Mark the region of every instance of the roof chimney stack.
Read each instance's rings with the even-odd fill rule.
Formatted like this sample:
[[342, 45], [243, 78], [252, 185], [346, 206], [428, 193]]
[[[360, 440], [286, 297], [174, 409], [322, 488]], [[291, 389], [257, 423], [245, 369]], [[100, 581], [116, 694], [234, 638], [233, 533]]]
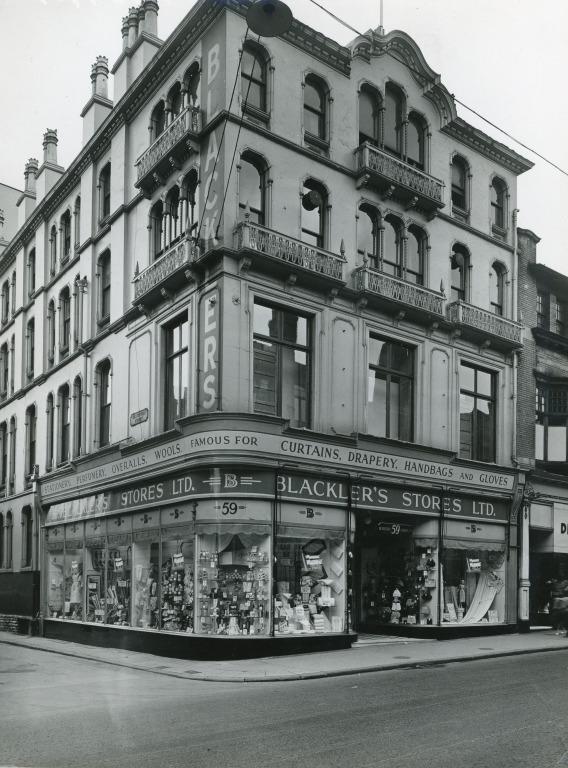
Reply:
[[87, 143], [104, 121], [112, 109], [114, 103], [108, 97], [108, 80], [109, 70], [107, 57], [100, 55], [99, 54], [91, 68], [91, 79], [92, 93], [91, 97], [81, 112], [81, 116], [83, 119], [83, 146]]
[[122, 20], [121, 35], [122, 33], [122, 51], [126, 50], [128, 46], [128, 16], [124, 16]]
[[144, 12], [144, 31], [149, 34], [157, 37], [158, 33], [158, 28], [157, 24], [159, 7], [157, 0], [143, 0], [142, 5]]
[[108, 80], [109, 70], [107, 57], [103, 56], [98, 56], [91, 70], [92, 94], [100, 96], [104, 98], [108, 98]]
[[119, 101], [139, 75], [149, 64], [163, 43], [157, 36], [157, 26], [158, 4], [157, 0], [142, 0], [138, 8], [131, 7], [127, 16], [123, 17], [121, 30], [122, 38], [122, 50], [111, 71], [114, 76], [113, 86], [115, 103]]
[[138, 10], [134, 7], [129, 8], [128, 23], [128, 47], [132, 48], [138, 36]]
[[34, 158], [30, 158], [25, 164], [24, 175], [25, 184], [24, 185], [24, 190], [18, 199], [16, 204], [18, 211], [18, 229], [22, 226], [29, 217], [34, 209], [36, 204], [36, 179], [38, 175], [38, 160]]
[[39, 166], [38, 160], [31, 157], [25, 165], [24, 175], [25, 183], [24, 188], [25, 192], [29, 192], [35, 195], [36, 191], [36, 178]]
[[47, 129], [43, 136], [44, 164], [46, 163], [57, 164], [57, 145], [58, 141], [56, 129]]
[[[57, 145], [58, 143], [57, 130], [53, 129], [47, 129], [44, 134], [43, 139], [43, 162], [37, 172], [37, 182], [36, 186], [37, 202], [41, 201], [48, 193], [64, 172], [64, 168], [57, 164]], [[32, 162], [31, 159], [28, 164]]]

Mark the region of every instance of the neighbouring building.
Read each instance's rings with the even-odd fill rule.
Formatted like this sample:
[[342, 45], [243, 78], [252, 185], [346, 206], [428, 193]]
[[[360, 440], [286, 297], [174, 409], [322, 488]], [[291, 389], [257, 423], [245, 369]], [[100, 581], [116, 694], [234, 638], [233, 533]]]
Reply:
[[519, 371], [518, 456], [519, 466], [528, 473], [524, 499], [522, 535], [524, 556], [521, 565], [522, 621], [540, 625], [554, 622], [552, 607], [555, 585], [564, 582], [568, 591], [568, 277], [536, 261], [536, 250], [539, 239], [531, 230], [519, 230], [519, 284], [520, 308], [525, 324], [531, 332], [524, 345]]
[[231, 656], [349, 646], [356, 631], [442, 636], [509, 631], [517, 626], [517, 515], [524, 476], [514, 463], [517, 358], [524, 336], [517, 315], [516, 182], [532, 163], [458, 117], [454, 100], [408, 34], [376, 30], [344, 47], [296, 20], [279, 36], [259, 38], [246, 28], [247, 2], [201, 0], [165, 42], [157, 37], [157, 2], [146, 0], [122, 21], [123, 52], [113, 66], [114, 100], [107, 98], [108, 63], [101, 55], [92, 67], [92, 95], [83, 110], [84, 148], [66, 170], [57, 165], [57, 132], [45, 132], [43, 162], [27, 162], [22, 225], [0, 258], [1, 326], [2, 563], [0, 596], [24, 574], [42, 574], [37, 600], [46, 636], [198, 656]]

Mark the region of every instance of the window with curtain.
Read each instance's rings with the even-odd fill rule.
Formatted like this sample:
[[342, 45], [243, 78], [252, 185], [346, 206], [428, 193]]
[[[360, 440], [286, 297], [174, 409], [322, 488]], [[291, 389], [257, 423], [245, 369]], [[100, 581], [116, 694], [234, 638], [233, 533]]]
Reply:
[[260, 302], [255, 302], [253, 325], [253, 399], [255, 412], [282, 417], [289, 420], [291, 427], [307, 427], [310, 423], [310, 405], [311, 349], [310, 328], [309, 319], [286, 309], [267, 305]]
[[165, 341], [165, 376], [164, 399], [164, 429], [168, 430], [174, 427], [177, 420], [187, 415], [189, 398], [189, 325], [187, 314], [184, 314], [165, 327], [164, 331]]
[[267, 75], [266, 56], [258, 46], [246, 43], [244, 48], [241, 63], [241, 96], [243, 108], [245, 110], [250, 107], [265, 112], [267, 111]]
[[379, 124], [380, 104], [381, 102], [379, 92], [367, 85], [363, 85], [360, 90], [358, 102], [359, 122], [359, 145], [367, 142], [375, 146], [379, 145]]
[[494, 462], [496, 454], [496, 376], [492, 372], [462, 361], [460, 365], [460, 457], [480, 461]]
[[368, 350], [369, 359], [368, 382], [368, 433], [376, 436], [408, 441], [413, 441], [414, 375], [414, 349], [404, 344], [377, 336], [370, 336]]
[[301, 201], [301, 238], [303, 242], [321, 248], [325, 247], [325, 238], [327, 207], [327, 193], [324, 187], [318, 182], [312, 179], [309, 179], [304, 182]]
[[260, 159], [255, 157], [249, 153], [245, 153], [241, 157], [239, 171], [239, 208], [242, 217], [248, 205], [251, 221], [264, 226], [265, 220], [265, 185], [264, 170]]

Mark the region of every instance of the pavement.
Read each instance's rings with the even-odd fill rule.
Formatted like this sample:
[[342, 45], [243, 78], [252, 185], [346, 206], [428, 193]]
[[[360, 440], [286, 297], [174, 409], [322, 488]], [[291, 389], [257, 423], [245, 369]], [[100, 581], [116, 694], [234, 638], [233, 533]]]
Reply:
[[351, 649], [241, 660], [211, 661], [176, 659], [113, 648], [102, 648], [64, 641], [0, 632], [0, 644], [8, 644], [151, 673], [185, 679], [213, 682], [252, 683], [302, 680], [360, 674], [390, 670], [416, 668], [526, 654], [568, 650], [568, 638], [550, 629], [539, 629], [525, 633], [445, 640], [403, 638], [384, 635], [361, 635]]

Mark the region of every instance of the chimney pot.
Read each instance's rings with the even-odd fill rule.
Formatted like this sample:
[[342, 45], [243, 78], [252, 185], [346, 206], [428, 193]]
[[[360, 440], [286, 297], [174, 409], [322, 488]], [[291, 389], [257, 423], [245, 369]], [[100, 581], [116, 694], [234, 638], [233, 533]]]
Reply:
[[129, 19], [126, 15], [122, 20], [122, 25], [121, 30], [123, 51], [128, 47], [129, 27], [128, 23]]
[[96, 62], [92, 65], [91, 74], [92, 89], [93, 95], [96, 94], [108, 98], [108, 80], [109, 70], [107, 57], [103, 56], [97, 56]]
[[36, 177], [39, 166], [38, 160], [34, 158], [30, 158], [25, 165], [24, 175], [25, 181], [25, 191], [35, 193], [36, 189]]
[[47, 129], [43, 137], [44, 162], [49, 163], [57, 164], [57, 145], [58, 141], [56, 129]]
[[133, 46], [137, 38], [138, 34], [138, 10], [134, 7], [129, 8], [128, 23], [128, 46], [131, 47]]
[[159, 6], [157, 0], [143, 0], [142, 5], [144, 9], [144, 28], [146, 32], [157, 37], [158, 33], [157, 23]]
[[138, 18], [138, 35], [142, 34], [145, 29], [145, 12], [144, 7], [142, 2], [137, 10]]

